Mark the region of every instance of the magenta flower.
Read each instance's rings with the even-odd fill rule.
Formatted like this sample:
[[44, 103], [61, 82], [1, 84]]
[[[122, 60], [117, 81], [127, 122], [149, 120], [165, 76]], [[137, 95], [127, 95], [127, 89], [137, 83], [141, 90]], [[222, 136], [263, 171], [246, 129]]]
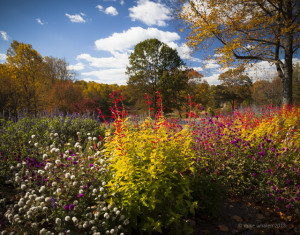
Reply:
[[83, 195], [84, 194], [79, 194], [78, 196], [80, 199]]
[[69, 205], [65, 205], [64, 208], [64, 210], [68, 211], [69, 209]]
[[72, 203], [70, 206], [69, 204], [69, 209], [70, 211], [74, 209], [74, 205]]

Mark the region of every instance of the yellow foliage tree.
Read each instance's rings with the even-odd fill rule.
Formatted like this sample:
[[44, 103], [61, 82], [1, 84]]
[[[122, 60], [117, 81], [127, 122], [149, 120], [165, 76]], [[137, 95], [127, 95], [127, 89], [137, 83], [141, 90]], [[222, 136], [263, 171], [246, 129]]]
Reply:
[[36, 114], [39, 109], [40, 100], [45, 83], [43, 79], [42, 69], [43, 65], [43, 58], [36, 50], [32, 49], [31, 45], [17, 42], [18, 41], [13, 41], [10, 47], [7, 52], [7, 61], [6, 65], [9, 73], [10, 78], [13, 82], [15, 86], [15, 91], [19, 96], [21, 100], [21, 107], [18, 109], [26, 109], [30, 112]]
[[[180, 8], [178, 11], [178, 17], [189, 32], [187, 38], [189, 46], [196, 50], [201, 44], [205, 47], [212, 44], [216, 47], [215, 51], [218, 55], [215, 59], [225, 67], [233, 64], [236, 59], [243, 63], [262, 61], [267, 61], [276, 65], [278, 76], [282, 81], [284, 90], [282, 99], [284, 104], [292, 104], [292, 88], [293, 56], [299, 48], [300, 37], [299, 39], [300, 25], [299, 19], [300, 7], [299, 0], [198, 0], [183, 0]], [[218, 41], [218, 43], [213, 42]]]

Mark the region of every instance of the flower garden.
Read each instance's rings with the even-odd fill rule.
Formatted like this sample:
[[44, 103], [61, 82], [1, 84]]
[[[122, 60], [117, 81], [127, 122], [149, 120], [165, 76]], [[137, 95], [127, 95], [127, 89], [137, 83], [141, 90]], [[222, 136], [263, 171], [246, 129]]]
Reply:
[[[279, 213], [283, 213], [295, 219], [299, 218], [300, 198], [300, 109], [294, 106], [253, 108], [245, 108], [234, 112], [230, 115], [211, 116], [203, 112], [200, 116], [194, 104], [190, 103], [189, 117], [186, 121], [165, 119], [159, 93], [157, 101], [158, 111], [155, 117], [149, 117], [140, 123], [128, 116], [122, 105], [122, 96], [114, 92], [112, 112], [114, 123], [102, 123], [90, 117], [76, 116], [44, 116], [37, 118], [25, 117], [17, 121], [0, 120], [0, 230], [4, 234], [88, 234], [123, 234], [144, 233], [187, 234], [193, 232], [188, 220], [200, 214], [216, 216], [225, 196], [244, 197], [272, 208]], [[148, 99], [149, 111], [151, 103]]]

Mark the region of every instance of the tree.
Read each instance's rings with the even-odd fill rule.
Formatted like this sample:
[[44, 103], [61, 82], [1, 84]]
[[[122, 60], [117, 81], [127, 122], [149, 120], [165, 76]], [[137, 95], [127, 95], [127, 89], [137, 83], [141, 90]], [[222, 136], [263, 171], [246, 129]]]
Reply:
[[[134, 47], [134, 51], [129, 57], [129, 62], [130, 66], [127, 67], [126, 75], [129, 75], [128, 85], [134, 90], [137, 97], [142, 98], [144, 95], [146, 93], [153, 98], [154, 103], [156, 103], [156, 96], [155, 92], [160, 90], [164, 99], [167, 96], [162, 93], [167, 92], [178, 90], [177, 92], [182, 89], [178, 81], [182, 78], [182, 74], [178, 71], [184, 67], [184, 63], [179, 56], [176, 50], [172, 49], [164, 43], [156, 39], [149, 39], [139, 43]], [[171, 76], [171, 74], [177, 74], [176, 78]], [[177, 80], [176, 84], [173, 83], [173, 79]]]
[[297, 64], [294, 64], [293, 69], [293, 99], [295, 103], [295, 104], [300, 105], [300, 65], [299, 63], [295, 63]]
[[30, 112], [34, 112], [36, 114], [39, 108], [40, 102], [40, 96], [45, 85], [44, 77], [42, 72], [43, 62], [43, 58], [37, 51], [33, 49], [31, 45], [17, 42], [18, 41], [13, 41], [10, 48], [7, 51], [7, 61], [6, 65], [9, 73], [10, 78], [14, 81], [16, 94], [19, 96], [22, 101], [21, 104], [23, 104], [20, 108], [26, 109]]
[[279, 78], [277, 77], [276, 77], [271, 80], [259, 80], [254, 83], [252, 87], [252, 98], [255, 104], [260, 105], [264, 105], [273, 104], [278, 106], [282, 104], [282, 99], [281, 99], [283, 91], [282, 84]]
[[245, 100], [249, 99], [251, 96], [251, 91], [250, 89], [252, 85], [252, 81], [251, 80], [248, 76], [244, 74], [246, 68], [242, 66], [235, 69], [230, 69], [224, 73], [220, 74], [218, 80], [221, 80], [222, 94], [223, 99], [230, 102], [233, 110], [237, 104], [240, 104]]
[[[178, 12], [178, 16], [187, 27], [190, 32], [187, 38], [189, 47], [196, 49], [201, 45], [212, 45], [216, 46], [216, 52], [219, 56], [215, 58], [224, 66], [230, 66], [236, 59], [243, 63], [261, 61], [267, 61], [276, 65], [278, 76], [281, 80], [283, 85], [283, 104], [292, 104], [292, 86], [293, 56], [299, 48], [300, 40], [299, 36], [300, 28], [300, 21], [299, 17], [300, 11], [299, 0], [196, 0], [194, 1], [188, 0], [183, 2], [182, 6]], [[218, 44], [214, 43], [217, 39]]]

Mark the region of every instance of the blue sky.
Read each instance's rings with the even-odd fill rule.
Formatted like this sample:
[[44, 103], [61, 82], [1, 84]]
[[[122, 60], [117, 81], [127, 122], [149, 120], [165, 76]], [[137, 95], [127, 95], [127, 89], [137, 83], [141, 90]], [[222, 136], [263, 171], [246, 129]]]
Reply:
[[[78, 80], [93, 81], [101, 83], [125, 85], [128, 79], [125, 73], [128, 62], [128, 57], [133, 50], [134, 45], [148, 38], [156, 38], [166, 43], [171, 47], [177, 50], [182, 59], [186, 62], [187, 66], [192, 67], [204, 74], [204, 78], [211, 84], [218, 84], [217, 77], [222, 71], [213, 59], [209, 61], [205, 60], [205, 55], [200, 51], [190, 55], [191, 50], [185, 45], [185, 35], [179, 32], [180, 27], [173, 17], [169, 6], [163, 1], [138, 0], [134, 1], [122, 0], [0, 0], [0, 63], [5, 62], [6, 52], [13, 40], [29, 44], [43, 56], [50, 56], [58, 58], [65, 58], [70, 68], [76, 72]], [[262, 61], [260, 70], [252, 71], [252, 76], [263, 76], [268, 73], [270, 66]], [[207, 53], [214, 54], [212, 50]], [[206, 69], [202, 69], [205, 63]], [[272, 72], [277, 72], [274, 68]]]

